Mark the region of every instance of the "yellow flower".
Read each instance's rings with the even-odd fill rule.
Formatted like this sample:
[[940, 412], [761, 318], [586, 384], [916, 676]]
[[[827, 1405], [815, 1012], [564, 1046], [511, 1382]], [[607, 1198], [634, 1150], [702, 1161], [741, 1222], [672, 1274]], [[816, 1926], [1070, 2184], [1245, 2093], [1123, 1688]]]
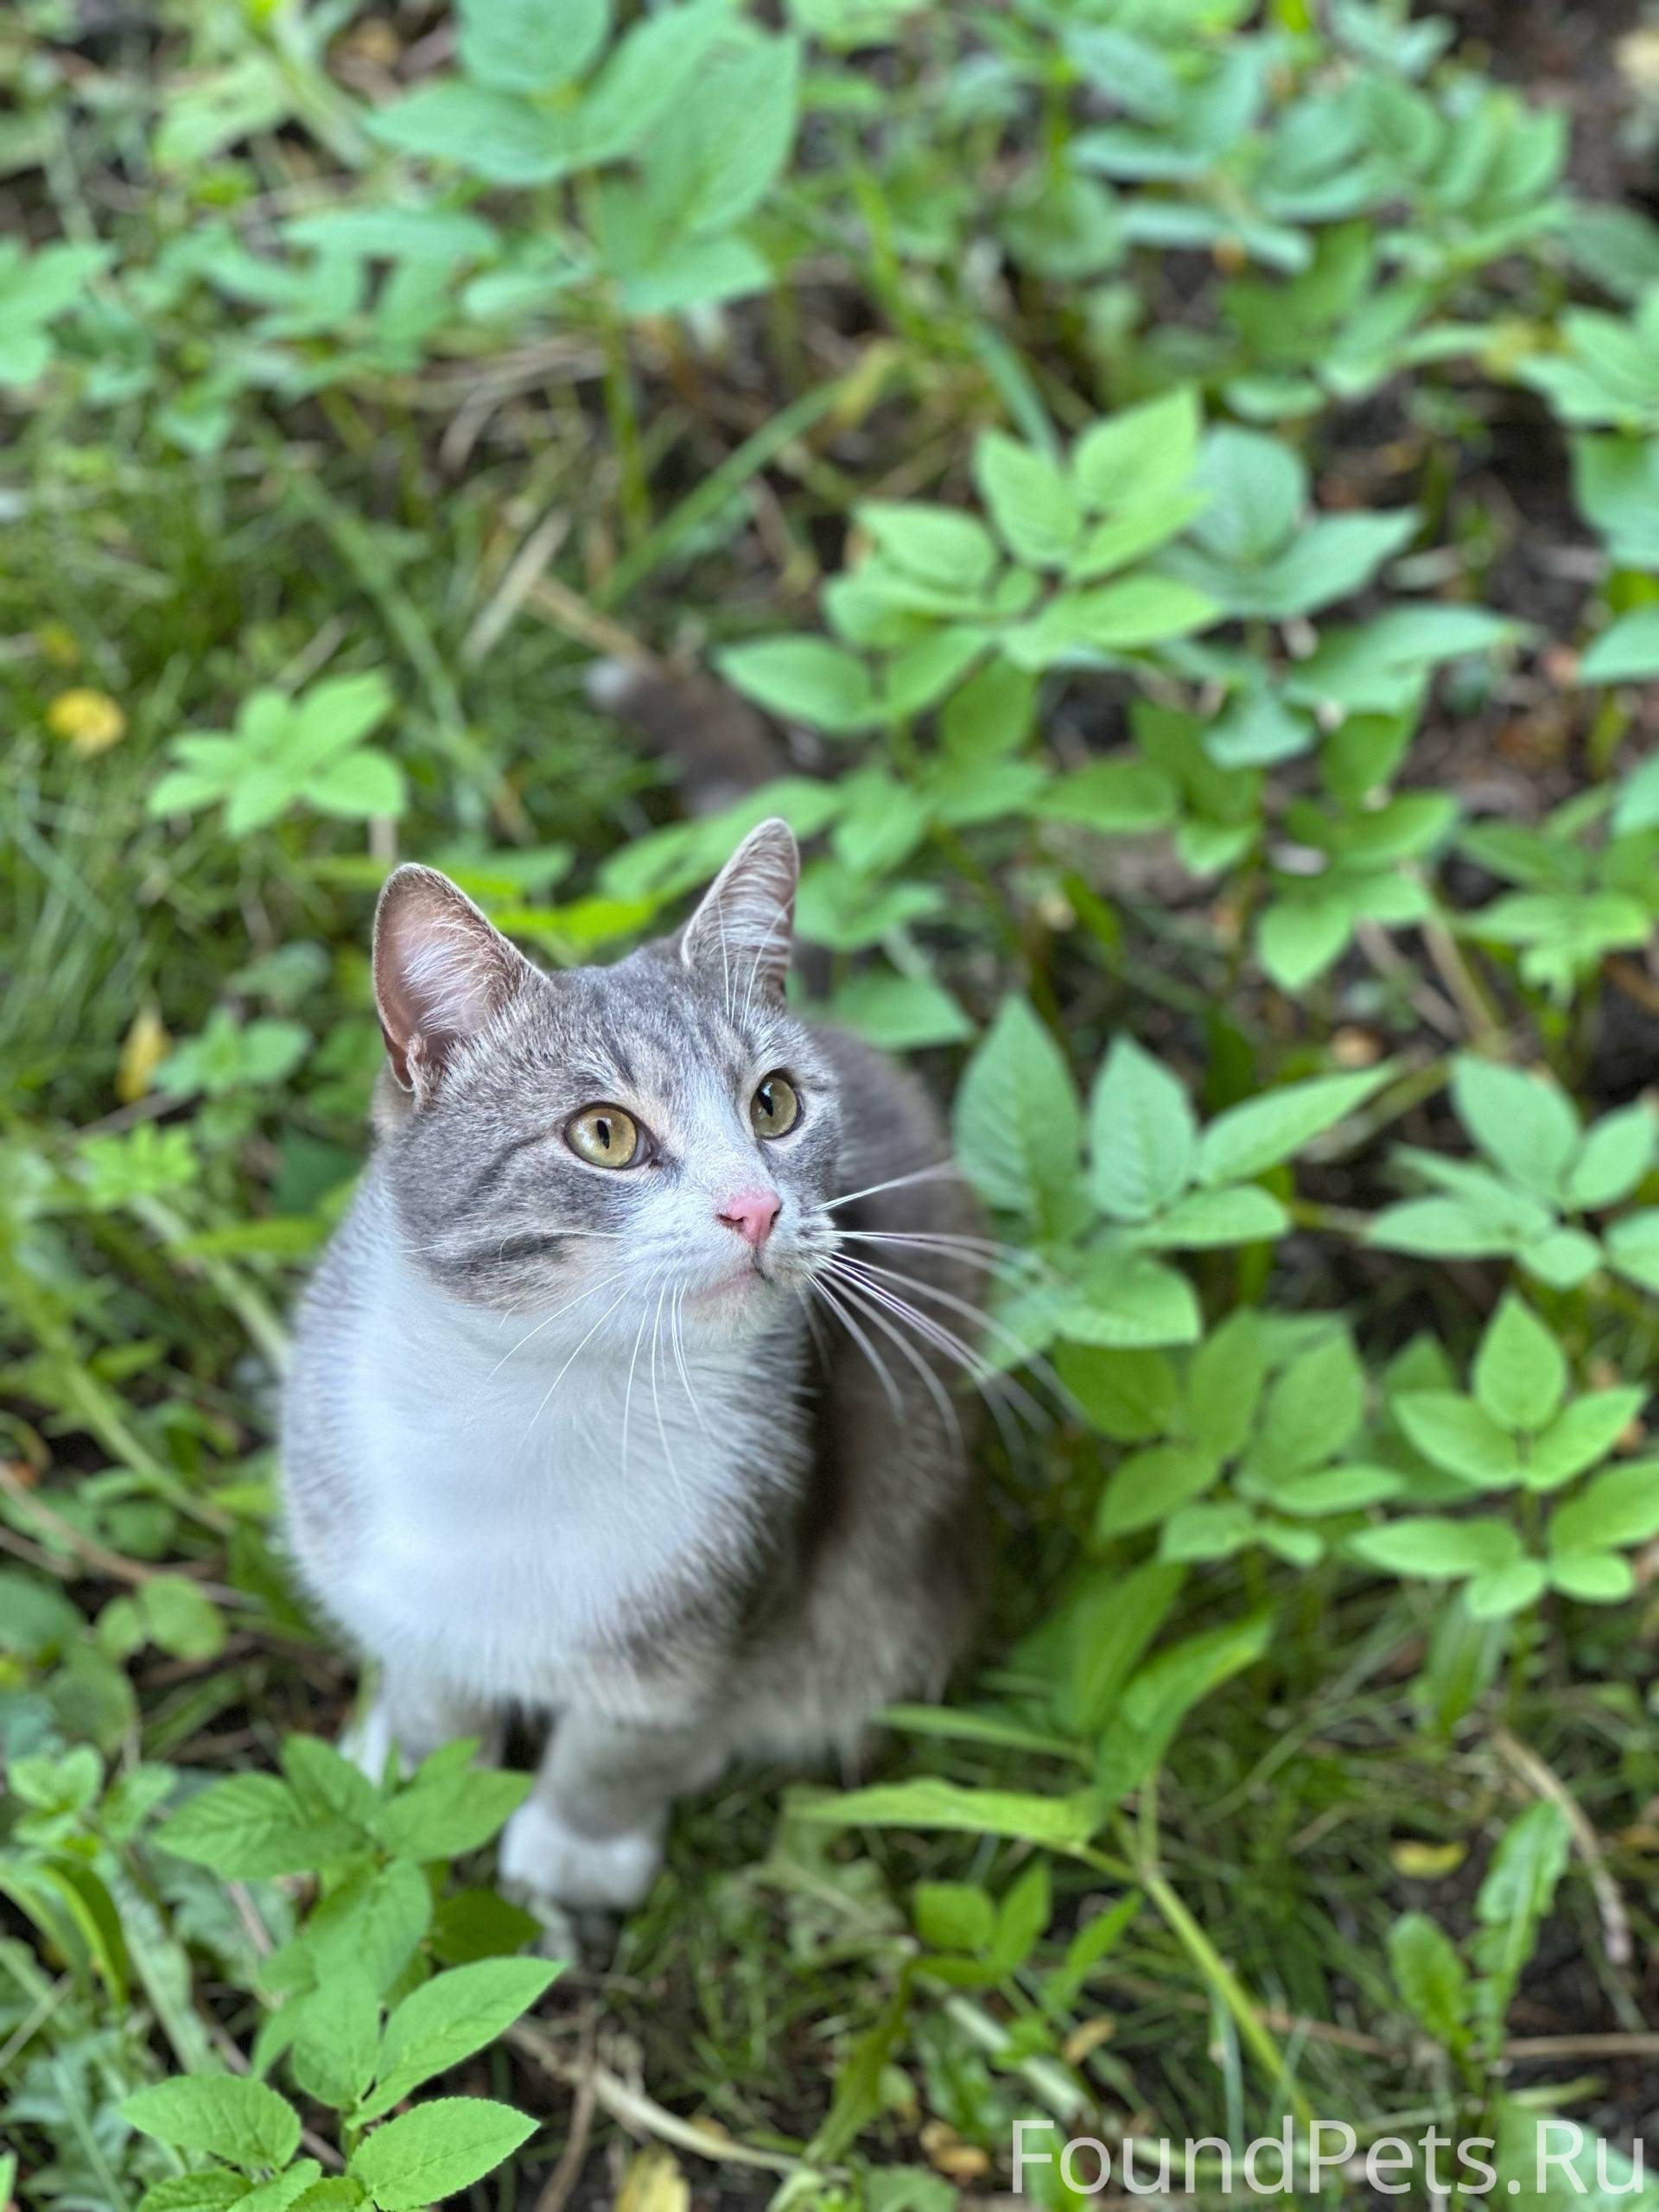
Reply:
[[87, 758], [101, 753], [120, 741], [126, 730], [124, 714], [116, 701], [103, 692], [89, 688], [73, 688], [56, 696], [48, 708], [47, 722], [54, 734], [69, 743], [76, 753]]

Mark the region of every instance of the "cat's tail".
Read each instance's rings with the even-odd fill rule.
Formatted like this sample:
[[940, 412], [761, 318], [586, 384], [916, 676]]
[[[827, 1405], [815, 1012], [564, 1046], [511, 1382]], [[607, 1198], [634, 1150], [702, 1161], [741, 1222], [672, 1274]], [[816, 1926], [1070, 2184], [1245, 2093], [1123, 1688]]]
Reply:
[[587, 690], [594, 704], [634, 727], [652, 751], [672, 766], [687, 812], [696, 815], [716, 814], [769, 781], [790, 773], [822, 773], [824, 763], [807, 732], [782, 733], [737, 694], [702, 671], [650, 658], [613, 658], [597, 660], [587, 672]]

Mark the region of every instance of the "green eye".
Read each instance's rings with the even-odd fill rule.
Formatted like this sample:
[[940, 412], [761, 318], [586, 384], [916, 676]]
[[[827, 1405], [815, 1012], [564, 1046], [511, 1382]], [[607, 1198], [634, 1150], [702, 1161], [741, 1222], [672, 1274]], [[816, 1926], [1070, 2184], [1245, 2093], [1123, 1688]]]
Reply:
[[566, 1126], [565, 1135], [570, 1148], [582, 1159], [596, 1166], [621, 1169], [635, 1164], [642, 1151], [639, 1127], [629, 1115], [615, 1106], [601, 1103], [580, 1111]]
[[800, 1108], [798, 1093], [782, 1071], [774, 1071], [761, 1080], [753, 1095], [750, 1104], [750, 1118], [757, 1136], [768, 1140], [780, 1137], [791, 1129], [799, 1118]]

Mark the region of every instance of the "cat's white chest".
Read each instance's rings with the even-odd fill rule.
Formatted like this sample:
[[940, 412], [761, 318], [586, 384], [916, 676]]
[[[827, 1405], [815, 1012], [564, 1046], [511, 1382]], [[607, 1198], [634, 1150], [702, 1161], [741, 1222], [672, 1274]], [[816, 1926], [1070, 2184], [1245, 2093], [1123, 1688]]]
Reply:
[[606, 1645], [642, 1624], [711, 1537], [741, 1547], [755, 1469], [765, 1465], [769, 1424], [757, 1407], [747, 1417], [717, 1363], [681, 1370], [660, 1331], [652, 1357], [642, 1337], [638, 1357], [570, 1357], [567, 1350], [525, 1341], [524, 1320], [453, 1328], [450, 1317], [417, 1294], [400, 1296], [358, 1347], [349, 1402], [351, 1444], [365, 1478], [362, 1536], [329, 1599], [369, 1649], [383, 1658], [403, 1657], [483, 1698], [550, 1704], [568, 1695]]

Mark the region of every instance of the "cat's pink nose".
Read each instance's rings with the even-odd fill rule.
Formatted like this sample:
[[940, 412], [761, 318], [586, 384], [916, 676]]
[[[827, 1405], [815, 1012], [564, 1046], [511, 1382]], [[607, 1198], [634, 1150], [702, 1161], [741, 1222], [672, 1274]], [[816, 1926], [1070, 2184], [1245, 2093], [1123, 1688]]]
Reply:
[[718, 1210], [718, 1219], [739, 1231], [755, 1251], [760, 1252], [770, 1234], [782, 1205], [777, 1192], [758, 1189], [737, 1193], [722, 1203]]

